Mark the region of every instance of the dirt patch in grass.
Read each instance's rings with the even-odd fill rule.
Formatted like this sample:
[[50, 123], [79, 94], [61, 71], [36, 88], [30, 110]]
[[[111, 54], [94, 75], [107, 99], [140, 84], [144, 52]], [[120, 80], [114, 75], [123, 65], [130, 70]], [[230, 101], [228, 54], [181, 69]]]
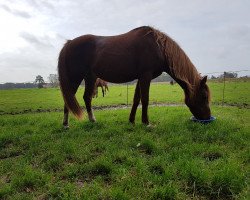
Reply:
[[224, 156], [219, 152], [208, 152], [210, 153], [205, 153], [203, 154], [203, 158], [204, 158], [209, 161], [213, 161], [218, 159]]
[[120, 156], [116, 157], [113, 161], [114, 164], [122, 164], [126, 162], [127, 158], [124, 156]]
[[138, 143], [137, 146], [136, 146], [139, 152], [147, 155], [151, 155], [156, 152], [156, 147], [152, 141], [147, 140], [145, 141], [141, 142], [143, 143]]
[[16, 149], [7, 148], [3, 149], [2, 149], [0, 153], [0, 158], [1, 160], [4, 159], [12, 158], [17, 157], [22, 155], [23, 153], [20, 149]]
[[150, 172], [153, 174], [157, 174], [162, 175], [163, 174], [165, 170], [164, 169], [161, 165], [154, 165], [150, 167]]
[[[0, 112], [0, 116], [3, 115], [16, 115], [32, 113], [38, 113], [57, 112], [63, 112], [63, 108], [45, 109], [39, 108], [34, 110], [30, 109], [27, 109], [20, 111], [5, 112], [5, 111]], [[131, 105], [123, 104], [120, 104], [116, 105], [99, 106], [95, 106], [91, 107], [95, 110], [109, 110], [126, 109], [131, 108]], [[224, 103], [223, 105], [220, 103], [212, 103], [215, 105], [220, 105], [228, 107], [234, 107], [250, 109], [250, 105], [246, 103], [241, 104], [233, 103]], [[177, 106], [185, 106], [185, 104], [167, 103], [152, 103], [148, 106], [153, 107], [159, 107], [164, 106], [162, 107], [168, 106], [172, 107]], [[83, 110], [85, 110], [85, 107], [82, 107]], [[139, 104], [139, 108], [141, 107]]]

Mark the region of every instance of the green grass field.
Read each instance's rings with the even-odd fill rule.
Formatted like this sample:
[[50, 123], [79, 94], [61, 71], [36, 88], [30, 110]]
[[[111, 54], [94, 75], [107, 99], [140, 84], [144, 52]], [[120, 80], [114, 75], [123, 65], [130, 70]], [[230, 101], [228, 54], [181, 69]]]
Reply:
[[0, 136], [0, 198], [5, 199], [236, 199], [247, 199], [249, 195], [249, 140], [250, 116], [249, 109], [213, 107], [213, 111], [218, 120], [208, 125], [197, 124], [189, 121], [190, 114], [187, 107], [172, 107], [150, 108], [150, 121], [157, 126], [153, 128], [148, 128], [140, 124], [140, 109], [134, 126], [128, 123], [129, 110], [112, 110], [96, 112], [98, 123], [90, 123], [86, 120], [81, 122], [71, 118], [71, 128], [67, 130], [62, 129], [61, 124], [62, 113], [44, 113], [0, 116], [1, 131]]
[[[149, 107], [149, 120], [156, 126], [149, 128], [141, 124], [141, 109], [138, 109], [135, 125], [128, 124], [129, 109], [107, 110], [94, 111], [98, 122], [92, 124], [86, 119], [81, 122], [70, 116], [70, 129], [66, 130], [61, 127], [63, 112], [53, 112], [52, 109], [61, 109], [62, 105], [59, 89], [40, 89], [12, 90], [0, 91], [0, 199], [108, 199], [198, 199], [250, 199], [250, 172], [250, 116], [249, 107], [250, 99], [248, 90], [250, 82], [241, 82], [236, 84], [233, 82], [226, 85], [225, 99], [227, 104], [238, 105], [236, 106], [218, 106], [222, 99], [220, 95], [223, 87], [220, 83], [209, 83], [213, 96], [212, 114], [218, 118], [212, 124], [204, 125], [189, 121], [191, 114], [186, 106], [164, 107]], [[177, 85], [172, 86], [165, 84], [152, 84], [151, 91], [151, 102], [182, 103], [183, 93]], [[110, 86], [110, 91], [105, 98], [99, 97], [94, 100], [94, 105], [109, 105], [126, 104], [126, 86]], [[129, 86], [129, 104], [132, 99], [134, 86]], [[77, 94], [80, 101], [83, 92], [82, 88]], [[51, 112], [38, 113], [44, 109]], [[28, 113], [18, 114], [13, 113], [25, 111]], [[11, 111], [13, 115], [5, 114]]]
[[[46, 89], [27, 89], [5, 90], [0, 90], [0, 113], [21, 112], [37, 111], [46, 110], [63, 109], [63, 102], [59, 88], [48, 88]], [[167, 83], [152, 83], [150, 90], [150, 103], [183, 103], [184, 95], [182, 89], [176, 84], [172, 86]], [[250, 85], [250, 81], [245, 82], [227, 82], [225, 90], [225, 96], [224, 100], [226, 104], [236, 105], [241, 106], [245, 106], [249, 107], [250, 103], [250, 95], [249, 91]], [[104, 99], [101, 95], [101, 91], [99, 91], [99, 97], [93, 100], [93, 106], [112, 105], [122, 105], [127, 104], [127, 85], [110, 85], [109, 88], [110, 92], [108, 92]], [[214, 82], [210, 82], [209, 84], [212, 96], [212, 103], [217, 104], [221, 104], [223, 96], [223, 83]], [[131, 104], [132, 103], [135, 85], [128, 85], [128, 103]], [[84, 89], [80, 87], [77, 93], [77, 97], [82, 106], [84, 105], [82, 97]]]

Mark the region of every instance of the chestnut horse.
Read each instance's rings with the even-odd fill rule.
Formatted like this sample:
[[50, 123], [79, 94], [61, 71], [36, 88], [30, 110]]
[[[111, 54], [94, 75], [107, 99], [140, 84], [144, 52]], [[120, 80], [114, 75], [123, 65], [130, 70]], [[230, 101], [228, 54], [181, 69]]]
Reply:
[[106, 81], [103, 80], [99, 78], [97, 78], [95, 84], [95, 85], [92, 96], [94, 97], [92, 98], [98, 97], [98, 87], [101, 87], [102, 91], [103, 97], [106, 95], [106, 91], [109, 91], [109, 89]]
[[98, 77], [112, 83], [123, 83], [132, 81], [138, 79], [135, 90], [132, 108], [129, 119], [130, 123], [134, 123], [136, 111], [141, 100], [142, 106], [142, 123], [149, 124], [148, 115], [149, 90], [151, 80], [157, 77], [163, 72], [167, 72], [181, 87], [184, 91], [185, 97], [185, 102], [194, 116], [198, 119], [209, 119], [211, 115], [209, 104], [210, 94], [209, 89], [206, 83], [208, 76], [202, 78], [188, 57], [176, 42], [164, 33], [151, 27], [143, 26], [132, 30], [124, 34], [113, 36], [106, 36], [84, 35], [71, 40], [67, 41], [60, 53], [58, 63], [58, 70], [60, 85], [65, 104], [63, 125], [68, 127], [68, 114], [70, 110], [79, 120], [83, 115], [83, 111], [75, 98], [75, 94], [82, 80], [85, 79], [85, 91], [83, 96], [88, 114], [89, 120], [93, 122], [96, 120], [92, 110], [91, 101], [96, 79]]

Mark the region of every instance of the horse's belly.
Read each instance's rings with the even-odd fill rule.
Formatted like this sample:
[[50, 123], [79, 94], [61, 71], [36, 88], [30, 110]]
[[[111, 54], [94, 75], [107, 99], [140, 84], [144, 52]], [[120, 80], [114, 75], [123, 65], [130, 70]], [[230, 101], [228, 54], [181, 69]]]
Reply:
[[114, 56], [107, 55], [100, 57], [99, 57], [92, 69], [93, 69], [93, 71], [96, 75], [98, 77], [109, 82], [117, 83], [121, 83], [133, 81], [133, 80], [138, 78], [138, 69], [136, 65], [135, 64], [134, 57], [132, 56], [130, 57], [126, 55], [122, 55], [122, 56], [118, 55]]
[[108, 67], [104, 68], [104, 67], [97, 70], [93, 72], [97, 75], [96, 76], [106, 81], [114, 83], [123, 83], [132, 81], [138, 78], [136, 72], [132, 70], [118, 70], [111, 68]]

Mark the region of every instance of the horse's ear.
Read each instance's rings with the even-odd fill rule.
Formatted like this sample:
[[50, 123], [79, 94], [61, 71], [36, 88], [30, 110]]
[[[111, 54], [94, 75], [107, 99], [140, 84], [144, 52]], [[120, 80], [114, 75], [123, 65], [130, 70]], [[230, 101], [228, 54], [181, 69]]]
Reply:
[[204, 76], [201, 80], [200, 85], [202, 86], [206, 84], [207, 80], [207, 76]]

